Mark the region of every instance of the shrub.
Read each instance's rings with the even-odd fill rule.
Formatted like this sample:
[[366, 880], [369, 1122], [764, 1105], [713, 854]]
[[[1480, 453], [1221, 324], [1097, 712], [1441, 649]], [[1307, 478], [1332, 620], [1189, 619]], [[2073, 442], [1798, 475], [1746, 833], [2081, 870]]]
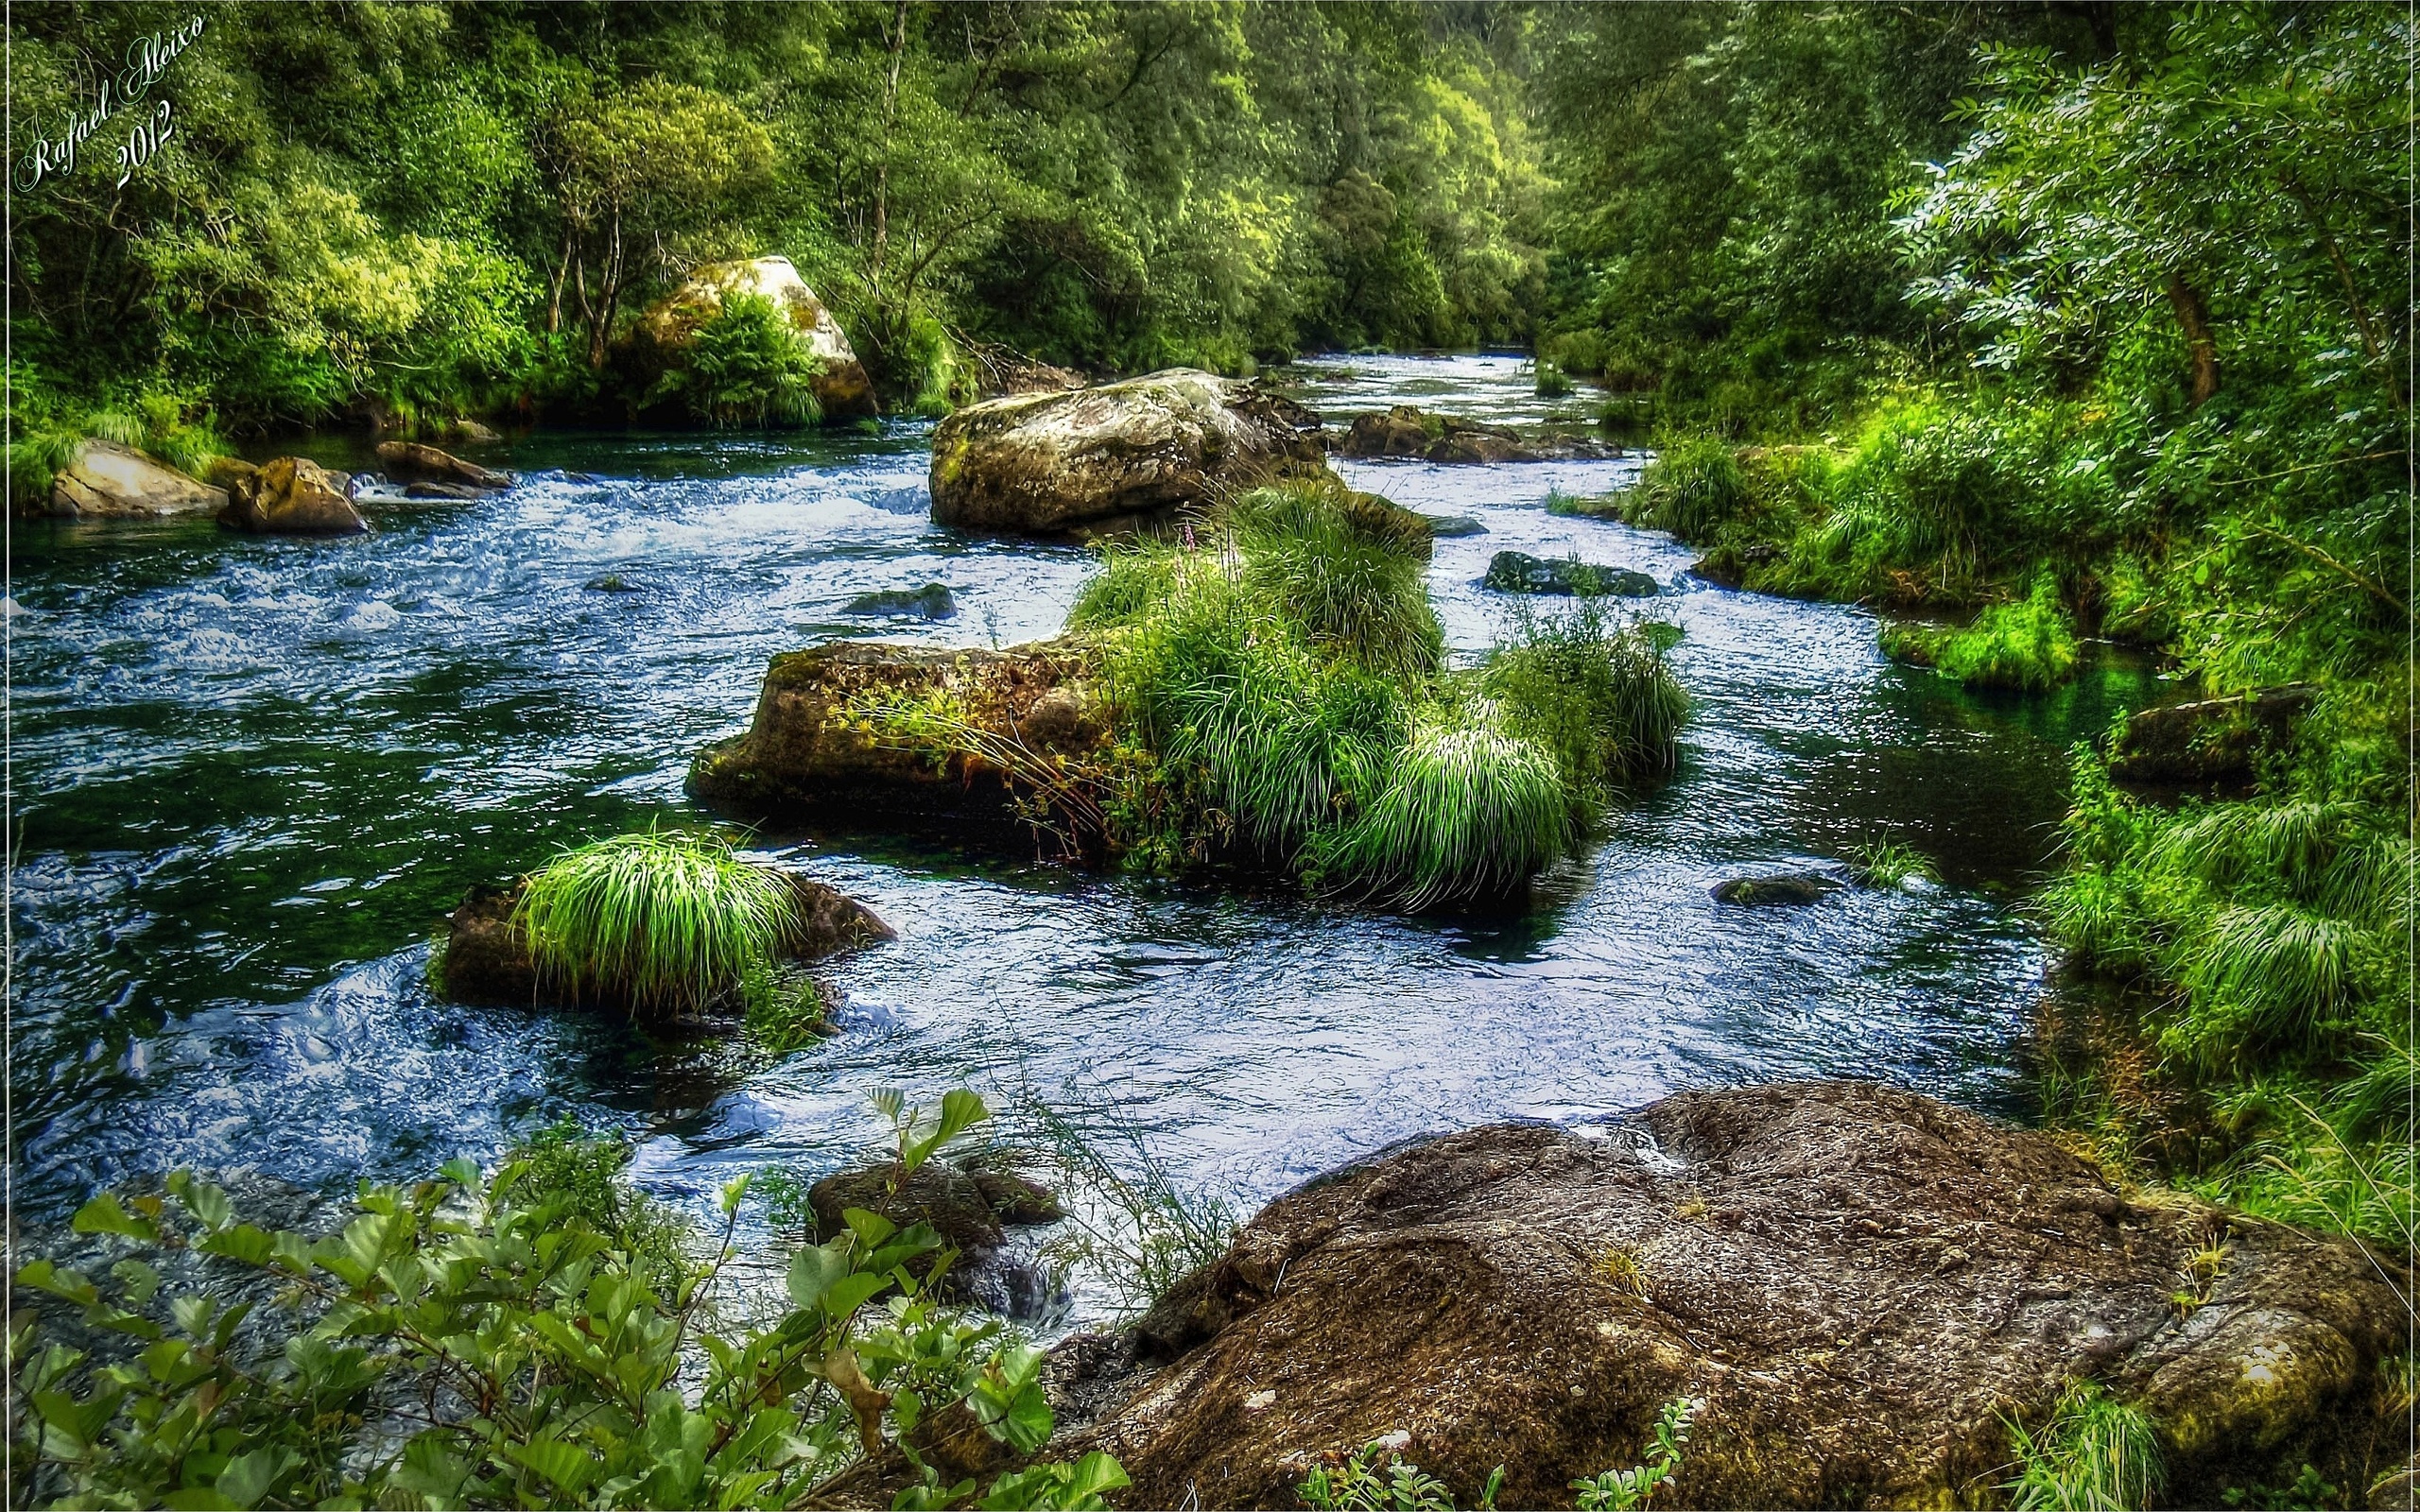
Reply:
[[1647, 1505], [1660, 1487], [1676, 1476], [1682, 1465], [1692, 1419], [1703, 1407], [1703, 1400], [1683, 1398], [1668, 1401], [1660, 1412], [1644, 1462], [1628, 1469], [1608, 1469], [1589, 1479], [1570, 1483], [1577, 1495], [1575, 1504], [1582, 1512], [1624, 1512]]
[[656, 384], [648, 398], [679, 397], [695, 417], [719, 427], [777, 424], [809, 425], [822, 417], [811, 385], [820, 364], [770, 300], [762, 295], [725, 293], [715, 315], [697, 327], [685, 354]]
[[624, 1000], [633, 1013], [696, 1011], [742, 988], [751, 973], [769, 968], [796, 927], [795, 902], [789, 886], [767, 869], [737, 860], [728, 841], [708, 833], [652, 831], [624, 835], [565, 851], [530, 875], [513, 913], [540, 975], [571, 995]]
[[[667, 1268], [635, 1263], [635, 1247], [598, 1211], [612, 1197], [589, 1147], [571, 1142], [512, 1160], [488, 1180], [465, 1160], [414, 1188], [363, 1186], [357, 1217], [333, 1235], [269, 1232], [239, 1220], [224, 1192], [178, 1172], [164, 1199], [97, 1197], [76, 1216], [77, 1229], [208, 1257], [212, 1266], [270, 1279], [285, 1290], [257, 1349], [238, 1331], [250, 1309], [204, 1296], [162, 1297], [159, 1271], [130, 1255], [105, 1284], [38, 1260], [17, 1273], [20, 1284], [76, 1305], [97, 1336], [130, 1335], [143, 1351], [129, 1363], [99, 1365], [62, 1346], [18, 1338], [20, 1424], [12, 1503], [37, 1496], [69, 1505], [380, 1505], [787, 1506], [817, 1501], [839, 1476], [888, 1443], [911, 1448], [919, 1421], [962, 1407], [981, 1432], [1023, 1457], [1040, 1450], [1053, 1422], [1040, 1382], [1041, 1352], [932, 1300], [948, 1258], [934, 1231], [852, 1209], [844, 1234], [797, 1252], [786, 1270], [787, 1312], [764, 1332], [723, 1332], [708, 1305], [747, 1182], [724, 1190], [725, 1228], [712, 1263]], [[1125, 1477], [1113, 1458], [1097, 1453], [995, 1477], [986, 1504], [1095, 1508]], [[891, 1102], [901, 1178], [985, 1112], [979, 1098], [953, 1091], [937, 1121], [903, 1116]], [[898, 1503], [937, 1506], [971, 1499], [974, 1482], [948, 1486], [912, 1454], [923, 1479]], [[908, 1262], [932, 1258], [921, 1280]]]
[[2005, 1485], [2018, 1512], [2118, 1512], [2147, 1506], [2164, 1481], [2157, 1441], [2149, 1418], [2140, 1408], [2107, 1396], [2096, 1383], [2081, 1382], [2067, 1386], [2056, 1402], [2049, 1421], [2037, 1433], [2012, 1421], [2008, 1430], [2020, 1472]]

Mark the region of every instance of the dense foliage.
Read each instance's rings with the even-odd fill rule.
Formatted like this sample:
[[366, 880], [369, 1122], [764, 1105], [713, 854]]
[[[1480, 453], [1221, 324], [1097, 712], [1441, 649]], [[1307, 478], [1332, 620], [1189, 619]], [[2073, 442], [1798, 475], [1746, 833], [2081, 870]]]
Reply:
[[[786, 1273], [786, 1308], [769, 1328], [735, 1329], [717, 1316], [718, 1280], [733, 1252], [728, 1226], [705, 1263], [685, 1254], [681, 1226], [615, 1180], [623, 1150], [554, 1132], [510, 1157], [492, 1177], [462, 1161], [413, 1188], [363, 1188], [355, 1217], [330, 1234], [268, 1230], [242, 1220], [225, 1192], [180, 1172], [163, 1195], [96, 1198], [76, 1216], [78, 1232], [120, 1236], [126, 1255], [100, 1280], [37, 1260], [19, 1274], [20, 1283], [69, 1305], [96, 1353], [44, 1340], [35, 1312], [18, 1313], [18, 1433], [10, 1503], [71, 1506], [787, 1506], [826, 1494], [838, 1478], [876, 1469], [897, 1486], [895, 1505], [1094, 1508], [1126, 1478], [1108, 1455], [1009, 1469], [989, 1483], [947, 1482], [920, 1451], [922, 1424], [978, 1432], [1028, 1461], [1051, 1432], [1035, 1349], [933, 1300], [948, 1254], [928, 1226], [900, 1229], [871, 1211], [850, 1210], [844, 1234], [796, 1252]], [[881, 1098], [895, 1126], [895, 1183], [987, 1115], [979, 1097], [954, 1091], [930, 1116]], [[277, 1289], [268, 1313], [206, 1293], [169, 1296], [160, 1268], [182, 1255], [215, 1278], [254, 1273]], [[725, 1212], [735, 1214], [745, 1181], [723, 1194]]]
[[[1965, 627], [1886, 629], [1887, 648], [1968, 683], [2038, 690], [2086, 664], [2088, 630], [2152, 647], [2207, 696], [2308, 683], [2316, 702], [2236, 789], [2162, 801], [2124, 792], [2083, 751], [2068, 868], [2046, 898], [2048, 923], [2089, 974], [2124, 991], [2089, 1044], [2052, 1047], [2058, 1108], [2127, 1171], [2185, 1177], [2218, 1196], [2403, 1245], [2411, 1236], [2411, 581], [2407, 15], [2388, 6], [2071, 7], [2073, 24], [1985, 8], [1620, 8], [1576, 18], [1588, 41], [1550, 81], [1566, 181], [1603, 187], [1601, 237], [1575, 247], [1596, 298], [1562, 315], [1564, 360], [1651, 387], [1670, 437], [1624, 514], [1705, 544], [1709, 569], [1754, 588], [1947, 613], [1979, 611]], [[1848, 112], [1792, 111], [1784, 79], [1846, 78]], [[1579, 108], [1616, 66], [1635, 70], [1616, 126]], [[1831, 175], [1755, 172], [1848, 145]], [[1919, 36], [1958, 41], [1963, 63], [1938, 75]], [[1835, 228], [1809, 249], [1801, 227]]]
[[[10, 12], [9, 109], [24, 136], [55, 135], [136, 42], [199, 15], [201, 34], [81, 149], [74, 171], [48, 173], [13, 200], [14, 440], [151, 395], [184, 424], [209, 418], [223, 434], [344, 416], [625, 409], [675, 397], [628, 380], [616, 356], [638, 312], [700, 262], [786, 254], [836, 309], [880, 387], [899, 404], [964, 392], [963, 343], [991, 340], [1093, 369], [1139, 369], [1183, 361], [1231, 369], [1308, 346], [1526, 340], [1543, 290], [1544, 188], [1518, 80], [1531, 23], [1520, 9], [848, 3], [657, 5], [147, 4], [40, 7]], [[716, 423], [797, 416], [796, 391], [732, 330], [742, 375], [708, 374], [677, 397]], [[165, 140], [120, 183], [115, 144], [164, 102]]]

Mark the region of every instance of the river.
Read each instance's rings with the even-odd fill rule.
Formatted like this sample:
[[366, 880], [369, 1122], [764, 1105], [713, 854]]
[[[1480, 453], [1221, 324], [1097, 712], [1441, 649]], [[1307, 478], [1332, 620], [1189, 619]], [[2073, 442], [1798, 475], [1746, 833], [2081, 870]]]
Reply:
[[[2068, 746], [2149, 692], [2148, 674], [2113, 665], [2049, 698], [1976, 697], [1881, 659], [1867, 612], [1725, 591], [1685, 576], [1693, 553], [1664, 537], [1545, 509], [1549, 490], [1595, 495], [1634, 480], [1642, 459], [1473, 467], [1343, 462], [1348, 479], [1423, 511], [1478, 517], [1486, 534], [1438, 541], [1430, 583], [1457, 652], [1484, 647], [1506, 608], [1476, 582], [1502, 548], [1640, 569], [1670, 585], [1649, 611], [1685, 630], [1672, 660], [1695, 704], [1677, 775], [1616, 805], [1601, 841], [1547, 880], [1541, 904], [1520, 918], [1395, 917], [1167, 880], [1092, 874], [893, 839], [764, 833], [752, 842], [868, 902], [900, 936], [836, 966], [842, 1034], [780, 1062], [661, 1051], [617, 1024], [440, 1003], [423, 983], [429, 937], [467, 885], [526, 870], [561, 846], [695, 814], [681, 788], [692, 754], [746, 724], [768, 657], [829, 635], [1002, 645], [1054, 632], [1089, 567], [1083, 550], [958, 536], [927, 520], [927, 425], [900, 421], [874, 436], [533, 433], [473, 454], [526, 477], [483, 504], [374, 504], [372, 536], [334, 541], [236, 538], [201, 520], [16, 526], [11, 628], [17, 842], [11, 1077], [19, 1211], [53, 1216], [101, 1185], [178, 1164], [249, 1169], [329, 1190], [493, 1154], [518, 1132], [564, 1113], [631, 1132], [642, 1186], [686, 1205], [750, 1169], [831, 1170], [875, 1135], [870, 1089], [1028, 1088], [1138, 1131], [1179, 1184], [1253, 1206], [1320, 1169], [1417, 1132], [1513, 1116], [1585, 1122], [1682, 1089], [1782, 1076], [1870, 1075], [2021, 1117], [2019, 1048], [2048, 959], [2020, 901], [2052, 861]], [[1335, 416], [1397, 402], [1503, 421], [1543, 416], [1517, 358], [1327, 358], [1300, 374], [1307, 400]], [[1826, 861], [1882, 839], [1914, 846], [1942, 876], [1929, 892], [1850, 891], [1797, 910], [1720, 906], [1707, 890], [1723, 877]], [[939, 580], [956, 592], [955, 619], [865, 621], [840, 611], [854, 594]], [[365, 442], [333, 436], [286, 447], [358, 467]]]

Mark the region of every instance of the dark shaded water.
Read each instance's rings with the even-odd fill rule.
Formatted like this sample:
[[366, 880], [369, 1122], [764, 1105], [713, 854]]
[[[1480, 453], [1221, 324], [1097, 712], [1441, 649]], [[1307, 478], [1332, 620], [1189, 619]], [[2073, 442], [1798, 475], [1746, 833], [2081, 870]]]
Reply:
[[[138, 1169], [246, 1166], [316, 1185], [422, 1174], [456, 1152], [486, 1157], [532, 1120], [567, 1110], [639, 1131], [641, 1180], [682, 1198], [773, 1161], [827, 1170], [871, 1137], [870, 1088], [1076, 1084], [1138, 1125], [1182, 1180], [1256, 1201], [1337, 1160], [1421, 1130], [1519, 1114], [1575, 1120], [1631, 1108], [1678, 1087], [1800, 1074], [1876, 1075], [1974, 1105], [2019, 1110], [2013, 1054], [2046, 959], [2012, 902], [2048, 863], [2070, 743], [2148, 691], [2144, 675], [2111, 669], [2049, 700], [1977, 699], [1879, 658], [1871, 618], [1856, 610], [1740, 595], [1685, 577], [1687, 549], [1617, 524], [1547, 514], [1547, 492], [1600, 493], [1635, 476], [1636, 460], [1475, 469], [1347, 463], [1351, 478], [1421, 510], [1478, 516], [1490, 533], [1439, 543], [1431, 581], [1458, 649], [1490, 641], [1503, 605], [1475, 586], [1492, 551], [1513, 548], [1646, 570], [1672, 586], [1651, 611], [1685, 629], [1674, 661], [1697, 705], [1678, 777], [1616, 812], [1607, 839], [1550, 881], [1548, 902], [1521, 919], [1396, 919], [1139, 878], [1080, 876], [893, 842], [763, 838], [873, 904], [901, 936], [838, 968], [846, 1033], [782, 1062], [708, 1077], [608, 1024], [436, 1003], [422, 984], [427, 938], [466, 885], [528, 868], [557, 847], [689, 812], [680, 783], [696, 748], [745, 723], [767, 658], [827, 634], [1000, 644], [1053, 632], [1088, 566], [1083, 552], [962, 538], [927, 521], [923, 430], [904, 425], [876, 439], [540, 435], [493, 450], [528, 481], [478, 506], [377, 505], [372, 537], [336, 541], [236, 539], [199, 522], [17, 528], [14, 747], [20, 809], [14, 1062], [19, 1204], [48, 1212]], [[1512, 359], [1357, 359], [1311, 389], [1344, 411], [1398, 400], [1510, 419], [1541, 414]], [[1929, 894], [1858, 892], [1796, 911], [1719, 907], [1706, 889], [1725, 875], [1820, 861], [1878, 839], [1913, 844], [1945, 881]], [[839, 612], [854, 594], [935, 580], [957, 591], [956, 620], [868, 622]]]

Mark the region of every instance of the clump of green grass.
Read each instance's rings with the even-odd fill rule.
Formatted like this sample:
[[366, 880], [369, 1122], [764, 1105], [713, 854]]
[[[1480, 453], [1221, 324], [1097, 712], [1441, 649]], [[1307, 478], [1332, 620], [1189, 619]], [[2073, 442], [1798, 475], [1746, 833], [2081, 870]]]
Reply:
[[2071, 678], [2078, 661], [2076, 644], [2052, 576], [2043, 573], [2025, 600], [1985, 609], [1966, 628], [1945, 631], [1911, 626], [1888, 626], [1882, 632], [1883, 650], [1896, 660], [1930, 667], [1970, 688], [2004, 688], [2041, 692]]
[[1622, 515], [1628, 495], [1624, 493], [1590, 496], [1569, 494], [1557, 486], [1551, 486], [1546, 503], [1547, 511], [1551, 515], [1569, 518], [1615, 518]]
[[1573, 385], [1569, 376], [1561, 367], [1552, 361], [1542, 358], [1535, 363], [1534, 393], [1539, 397], [1555, 398], [1567, 396], [1573, 391]]
[[2012, 1421], [2008, 1429], [2019, 1473], [2004, 1485], [2019, 1512], [2118, 1512], [2146, 1506], [2165, 1480], [2154, 1428], [2141, 1408], [2107, 1396], [2096, 1383], [2078, 1382], [2062, 1393], [2048, 1421], [2036, 1432]]
[[1910, 847], [1895, 841], [1883, 841], [1858, 847], [1851, 854], [1850, 867], [1858, 883], [1867, 887], [1893, 889], [1904, 887], [1910, 881], [1931, 881], [1935, 875], [1930, 864], [1921, 853]]
[[1646, 470], [1637, 487], [1623, 496], [1625, 518], [1635, 526], [1668, 531], [1686, 541], [1701, 541], [1747, 507], [1748, 490], [1732, 445], [1717, 436], [1694, 436], [1668, 440]]
[[742, 976], [740, 990], [748, 1034], [761, 1048], [775, 1056], [786, 1055], [812, 1044], [836, 1032], [830, 1022], [830, 1006], [818, 984], [805, 971], [764, 962], [750, 967]]
[[1365, 510], [1361, 519], [1334, 498], [1311, 488], [1257, 490], [1230, 507], [1226, 521], [1243, 562], [1242, 578], [1246, 591], [1301, 627], [1313, 642], [1374, 670], [1416, 675], [1433, 671], [1443, 657], [1443, 634], [1426, 593], [1425, 561], [1409, 538], [1374, 529]]
[[565, 851], [529, 876], [513, 914], [540, 976], [573, 997], [621, 999], [634, 1014], [695, 1012], [742, 988], [751, 973], [769, 968], [798, 926], [793, 893], [777, 876], [735, 858], [729, 841], [709, 833], [650, 831], [623, 835]]
[[1318, 869], [1334, 888], [1387, 897], [1409, 909], [1503, 893], [1563, 854], [1572, 840], [1571, 804], [1552, 752], [1502, 730], [1500, 711], [1481, 704], [1431, 712], [1420, 721], [1366, 812], [1324, 839]]

